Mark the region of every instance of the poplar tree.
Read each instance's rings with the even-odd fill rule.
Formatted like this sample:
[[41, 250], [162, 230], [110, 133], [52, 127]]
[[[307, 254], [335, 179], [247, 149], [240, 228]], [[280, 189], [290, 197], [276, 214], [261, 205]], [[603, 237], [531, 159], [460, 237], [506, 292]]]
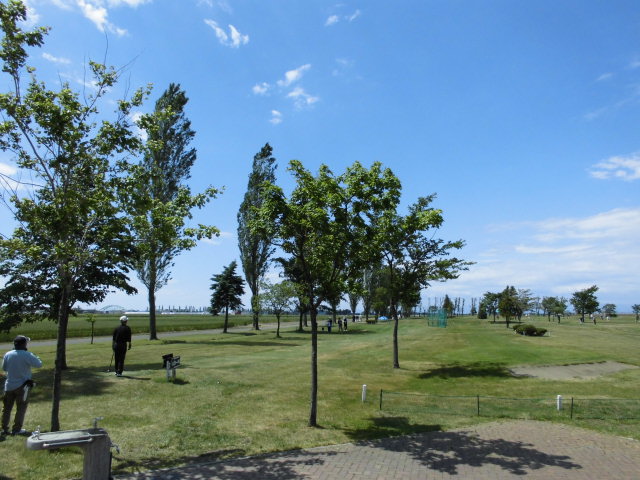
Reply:
[[147, 290], [149, 317], [149, 340], [157, 340], [156, 319], [156, 293], [169, 281], [176, 256], [194, 247], [198, 239], [209, 238], [220, 233], [216, 227], [203, 225], [187, 227], [187, 220], [192, 218], [194, 208], [201, 208], [210, 200], [218, 195], [221, 191], [209, 186], [203, 193], [194, 195], [186, 183], [197, 157], [196, 149], [190, 146], [195, 134], [184, 110], [189, 98], [179, 84], [171, 83], [156, 102], [154, 112], [141, 118], [138, 124], [147, 134], [144, 156], [139, 164], [130, 166], [125, 195], [129, 200], [129, 211], [135, 243], [135, 254], [133, 258], [133, 267]]
[[271, 242], [271, 238], [263, 232], [252, 231], [249, 226], [256, 217], [257, 212], [264, 202], [262, 187], [265, 182], [274, 183], [275, 179], [276, 160], [272, 155], [272, 148], [268, 143], [254, 156], [252, 170], [249, 176], [247, 190], [237, 216], [238, 226], [238, 244], [240, 251], [241, 262], [244, 275], [252, 295], [251, 300], [251, 305], [253, 320], [253, 328], [259, 331], [259, 317], [260, 305], [259, 298], [260, 284], [267, 270], [270, 258], [274, 251]]

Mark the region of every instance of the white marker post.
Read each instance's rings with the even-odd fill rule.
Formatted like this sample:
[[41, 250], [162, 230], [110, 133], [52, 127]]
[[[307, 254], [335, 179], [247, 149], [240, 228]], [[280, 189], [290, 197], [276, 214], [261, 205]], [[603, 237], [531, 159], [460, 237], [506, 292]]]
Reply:
[[562, 409], [562, 395], [557, 395], [556, 403], [557, 407], [557, 411], [561, 411]]
[[367, 386], [368, 385], [364, 384], [362, 386], [362, 402], [364, 403], [366, 400], [367, 390]]

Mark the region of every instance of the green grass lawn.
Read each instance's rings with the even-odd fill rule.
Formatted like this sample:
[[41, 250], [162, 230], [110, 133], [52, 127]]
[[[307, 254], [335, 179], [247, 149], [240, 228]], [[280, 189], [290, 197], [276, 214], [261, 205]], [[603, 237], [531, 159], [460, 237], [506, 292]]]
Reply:
[[[517, 365], [569, 364], [612, 360], [640, 366], [640, 326], [630, 317], [620, 317], [609, 323], [579, 325], [574, 318], [559, 325], [542, 318], [527, 321], [550, 329], [551, 337], [520, 337], [502, 324], [472, 319], [451, 319], [447, 329], [428, 327], [424, 319], [402, 320], [400, 327], [400, 369], [392, 369], [392, 324], [351, 324], [348, 334], [319, 334], [319, 428], [307, 428], [309, 402], [310, 334], [285, 330], [279, 340], [272, 331], [180, 336], [158, 341], [137, 341], [129, 353], [123, 379], [106, 372], [111, 356], [110, 343], [69, 345], [61, 413], [62, 429], [87, 428], [94, 417], [103, 416], [101, 423], [122, 452], [114, 455], [114, 474], [230, 457], [408, 433], [439, 430], [493, 420], [471, 414], [453, 414], [417, 409], [406, 411], [379, 410], [379, 390], [437, 395], [477, 395], [495, 397], [543, 398], [556, 396], [640, 399], [640, 368], [592, 380], [551, 381], [541, 379], [512, 377], [506, 368]], [[52, 453], [26, 450], [24, 439], [11, 437], [0, 443], [1, 475], [2, 479], [64, 479], [81, 477], [82, 461], [80, 450], [69, 448]], [[50, 422], [50, 401], [54, 347], [32, 347], [46, 364], [34, 375], [38, 385], [34, 391], [25, 427], [48, 429]], [[640, 419], [619, 422], [602, 419], [571, 420], [557, 416], [556, 421], [640, 439]], [[168, 383], [161, 367], [161, 355], [171, 352], [182, 357], [176, 383]], [[368, 384], [369, 399], [361, 403], [361, 385]]]

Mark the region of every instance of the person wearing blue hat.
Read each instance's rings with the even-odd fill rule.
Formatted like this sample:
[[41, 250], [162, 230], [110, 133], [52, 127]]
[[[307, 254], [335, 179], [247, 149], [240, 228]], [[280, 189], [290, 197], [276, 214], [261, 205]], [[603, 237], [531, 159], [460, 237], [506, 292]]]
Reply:
[[[4, 388], [2, 420], [2, 434], [24, 435], [30, 433], [22, 428], [28, 404], [29, 391], [34, 385], [31, 368], [39, 368], [43, 365], [41, 359], [27, 350], [27, 345], [30, 340], [27, 336], [18, 335], [14, 340], [14, 349], [6, 353], [3, 358], [2, 368], [6, 373], [6, 378]], [[16, 411], [12, 430], [9, 432], [9, 426], [11, 414], [14, 404], [16, 404]]]

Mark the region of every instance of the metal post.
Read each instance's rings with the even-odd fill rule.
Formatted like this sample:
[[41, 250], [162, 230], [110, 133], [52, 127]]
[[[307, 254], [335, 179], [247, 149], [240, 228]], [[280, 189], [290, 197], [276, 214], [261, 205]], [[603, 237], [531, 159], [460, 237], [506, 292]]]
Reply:
[[477, 415], [480, 416], [480, 397], [481, 396], [477, 395]]
[[380, 392], [379, 407], [380, 410], [382, 410], [383, 395], [383, 391], [381, 388]]
[[571, 402], [570, 417], [572, 420], [573, 416], [574, 403], [574, 399], [572, 396], [571, 398]]

